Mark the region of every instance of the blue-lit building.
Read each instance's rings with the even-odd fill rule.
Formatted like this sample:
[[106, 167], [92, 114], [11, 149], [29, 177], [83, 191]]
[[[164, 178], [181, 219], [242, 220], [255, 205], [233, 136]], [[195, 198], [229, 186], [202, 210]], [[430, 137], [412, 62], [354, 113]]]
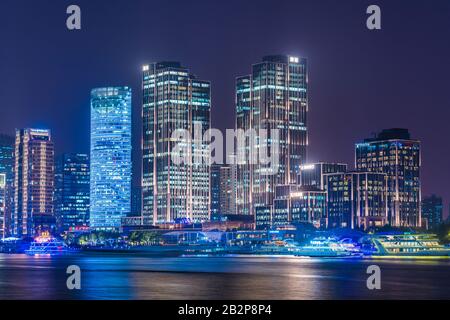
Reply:
[[[209, 82], [198, 79], [178, 62], [159, 62], [143, 66], [143, 129], [142, 146], [143, 150], [142, 177], [142, 187], [143, 217], [153, 217], [154, 224], [171, 223], [180, 219], [186, 219], [193, 222], [202, 222], [210, 220], [210, 153], [209, 144], [202, 139], [206, 131], [210, 129], [211, 87]], [[184, 154], [183, 160], [177, 163], [172, 159]], [[182, 131], [187, 134], [179, 135], [173, 135]], [[185, 151], [178, 153], [177, 149]]]
[[89, 226], [89, 210], [90, 188], [90, 179], [89, 156], [86, 154], [64, 154], [56, 159], [55, 172], [55, 213], [57, 229], [59, 232], [63, 232], [79, 228], [85, 228]]
[[142, 214], [142, 188], [139, 186], [135, 186], [132, 188], [131, 203], [131, 209], [130, 216], [133, 217], [140, 217]]
[[90, 228], [95, 229], [107, 230], [121, 228], [121, 218], [129, 215], [131, 208], [131, 186], [132, 164], [131, 159], [132, 143], [131, 139], [132, 123], [132, 92], [130, 87], [105, 87], [91, 90], [91, 116], [90, 189]]
[[0, 175], [3, 175], [3, 185], [1, 193], [2, 193], [0, 201], [1, 212], [0, 213], [0, 226], [2, 235], [8, 235], [12, 207], [13, 201], [13, 177], [14, 155], [14, 137], [2, 134], [0, 137]]
[[1, 239], [5, 238], [6, 234], [6, 222], [5, 218], [6, 208], [6, 176], [4, 173], [0, 173], [0, 239]]
[[407, 129], [387, 129], [378, 134], [375, 138], [366, 139], [361, 143], [356, 144], [355, 153], [355, 166], [357, 171], [387, 174], [387, 193], [388, 222], [391, 226], [398, 227], [421, 227], [421, 182], [420, 178], [421, 160], [421, 152], [420, 141], [411, 138]]
[[[236, 151], [238, 161], [237, 184], [237, 210], [239, 214], [255, 214], [256, 207], [272, 205], [275, 195], [275, 187], [278, 185], [295, 184], [301, 167], [306, 161], [306, 152], [308, 141], [307, 117], [308, 109], [308, 79], [307, 62], [305, 58], [283, 55], [272, 55], [264, 57], [262, 61], [252, 66], [251, 74], [237, 78], [236, 85], [236, 129], [246, 132], [251, 129], [260, 134], [261, 130], [268, 130], [267, 136], [256, 140], [253, 148], [250, 139], [238, 147]], [[275, 168], [270, 164], [259, 161], [255, 164], [249, 163], [250, 153], [266, 147], [270, 150], [271, 154], [278, 156], [279, 166]], [[273, 147], [275, 140], [274, 129], [279, 130], [278, 155], [275, 155]], [[242, 155], [245, 155], [246, 162], [241, 161]]]
[[422, 210], [422, 226], [428, 229], [434, 229], [440, 225], [443, 221], [443, 202], [442, 197], [433, 194], [433, 195], [423, 198], [421, 210]]

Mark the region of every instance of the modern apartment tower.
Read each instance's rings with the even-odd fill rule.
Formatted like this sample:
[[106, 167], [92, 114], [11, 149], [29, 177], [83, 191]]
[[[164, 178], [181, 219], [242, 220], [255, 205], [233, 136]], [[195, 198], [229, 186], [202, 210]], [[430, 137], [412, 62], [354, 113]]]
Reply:
[[50, 131], [41, 129], [21, 129], [16, 131], [14, 174], [14, 203], [11, 218], [11, 232], [14, 237], [31, 237], [43, 231], [54, 231], [55, 224], [54, 215], [53, 195], [54, 191], [54, 147]]
[[9, 236], [9, 230], [12, 206], [13, 202], [13, 178], [14, 156], [14, 148], [15, 140], [13, 136], [3, 135], [3, 133], [0, 137], [0, 175], [3, 175], [3, 182], [4, 184], [1, 191], [2, 195], [0, 201], [0, 205], [2, 212], [0, 213], [1, 219], [0, 223], [0, 227], [3, 231], [3, 236]]
[[100, 230], [118, 230], [121, 226], [121, 218], [129, 215], [131, 208], [131, 186], [132, 164], [131, 160], [132, 144], [131, 138], [132, 126], [132, 92], [130, 87], [105, 87], [91, 90], [91, 113], [90, 190], [90, 228]]
[[90, 188], [90, 173], [89, 156], [86, 154], [64, 154], [56, 159], [55, 174], [55, 213], [57, 229], [59, 232], [63, 232], [80, 228], [85, 228], [89, 227], [89, 210]]
[[[210, 82], [199, 80], [178, 62], [161, 62], [143, 66], [143, 136], [142, 140], [143, 162], [142, 166], [143, 210], [144, 217], [153, 217], [153, 224], [168, 223], [181, 219], [185, 221], [200, 222], [209, 220], [210, 216], [210, 156], [208, 143], [202, 141], [203, 134], [210, 128], [211, 95]], [[179, 158], [180, 154], [177, 150], [184, 150], [184, 161], [173, 161]]]
[[363, 171], [386, 174], [388, 181], [387, 187], [388, 193], [387, 205], [388, 211], [388, 222], [391, 226], [398, 227], [417, 227], [421, 226], [421, 186], [420, 175], [421, 161], [420, 142], [411, 138], [407, 129], [387, 129], [378, 134], [375, 138], [366, 139], [364, 142], [356, 144], [355, 155], [355, 166], [358, 171]]
[[[306, 59], [290, 56], [279, 55], [263, 57], [262, 62], [253, 65], [251, 74], [236, 79], [236, 129], [247, 131], [253, 129], [259, 137], [253, 144], [250, 139], [246, 139], [246, 143], [238, 147], [236, 152], [238, 156], [237, 191], [238, 197], [237, 202], [239, 214], [255, 214], [255, 207], [272, 205], [274, 197], [276, 185], [287, 185], [295, 183], [301, 167], [306, 161], [306, 152], [308, 141], [307, 121], [308, 105], [308, 76]], [[267, 148], [271, 154], [275, 142], [279, 145], [278, 157], [279, 165], [275, 172], [268, 170], [268, 166], [260, 161], [254, 164], [248, 162], [250, 151], [257, 152], [263, 148]], [[275, 140], [274, 129], [279, 129], [279, 142]], [[248, 161], [244, 163], [238, 159], [243, 153]], [[267, 136], [260, 135], [260, 130], [267, 130]]]

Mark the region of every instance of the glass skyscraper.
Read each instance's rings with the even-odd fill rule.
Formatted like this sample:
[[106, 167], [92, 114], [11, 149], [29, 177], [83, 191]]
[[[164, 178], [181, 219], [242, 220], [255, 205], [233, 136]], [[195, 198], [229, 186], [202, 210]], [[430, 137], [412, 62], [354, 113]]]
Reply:
[[14, 204], [11, 219], [11, 232], [13, 236], [20, 237], [29, 237], [44, 231], [54, 231], [55, 226], [53, 197], [54, 191], [54, 147], [50, 131], [41, 129], [21, 129], [16, 131], [14, 174]]
[[388, 222], [391, 226], [398, 227], [416, 227], [421, 226], [421, 187], [420, 174], [421, 162], [420, 141], [412, 139], [407, 129], [387, 129], [378, 134], [375, 138], [366, 139], [364, 142], [356, 144], [355, 152], [356, 170], [361, 171], [383, 173], [387, 175], [388, 182], [387, 186], [388, 190], [387, 206], [388, 208]]
[[[209, 148], [208, 143], [202, 141], [202, 136], [210, 127], [211, 92], [209, 82], [196, 79], [189, 71], [177, 62], [161, 62], [143, 66], [143, 137], [142, 141], [143, 161], [142, 167], [143, 209], [143, 217], [153, 217], [153, 224], [172, 222], [176, 220], [183, 219], [194, 222], [202, 222], [210, 219], [210, 203]], [[175, 146], [186, 146], [188, 162], [176, 164], [172, 161]], [[190, 137], [171, 137], [175, 130], [186, 130]], [[198, 132], [194, 135], [196, 127]]]
[[85, 154], [64, 154], [56, 159], [55, 176], [55, 211], [56, 223], [58, 231], [62, 232], [82, 227], [82, 228], [89, 227], [89, 208], [90, 186], [89, 155]]
[[121, 219], [129, 214], [131, 209], [131, 186], [132, 164], [131, 156], [132, 146], [131, 142], [132, 120], [132, 92], [130, 87], [108, 87], [93, 89], [91, 93], [91, 148], [90, 157], [91, 161], [90, 176], [90, 228], [95, 229], [106, 230], [117, 229], [121, 227]]
[[4, 173], [0, 173], [0, 238], [5, 238], [6, 234], [6, 222], [5, 218], [6, 208], [6, 176]]
[[9, 232], [10, 220], [13, 201], [13, 177], [14, 155], [14, 137], [6, 135], [0, 135], [0, 175], [3, 175], [3, 179], [4, 185], [1, 192], [2, 194], [0, 201], [1, 212], [0, 214], [1, 224], [0, 228], [4, 229], [3, 234], [8, 236]]
[[[307, 92], [308, 82], [307, 61], [303, 58], [283, 55], [279, 56], [265, 56], [263, 61], [252, 66], [252, 73], [247, 76], [237, 78], [236, 87], [236, 128], [246, 131], [253, 128], [259, 135], [259, 130], [264, 129], [270, 133], [264, 138], [257, 139], [254, 150], [259, 150], [264, 147], [270, 149], [274, 142], [273, 137], [269, 135], [275, 129], [279, 129], [279, 168], [275, 174], [267, 173], [267, 166], [262, 164], [239, 163], [237, 177], [238, 196], [237, 203], [239, 214], [254, 214], [255, 207], [273, 204], [275, 189], [276, 185], [286, 185], [295, 183], [301, 167], [306, 161], [306, 152], [308, 141], [307, 121], [308, 103], [308, 96]], [[238, 147], [237, 154], [245, 154], [248, 160], [251, 146], [248, 138], [244, 146]]]

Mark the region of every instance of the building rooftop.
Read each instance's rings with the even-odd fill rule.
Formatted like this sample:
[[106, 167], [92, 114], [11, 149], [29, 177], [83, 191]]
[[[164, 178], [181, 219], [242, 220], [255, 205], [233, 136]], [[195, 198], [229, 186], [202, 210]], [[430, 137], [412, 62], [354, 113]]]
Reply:
[[408, 130], [409, 129], [399, 128], [392, 128], [390, 129], [384, 129], [373, 138], [369, 138], [364, 140], [364, 142], [386, 141], [387, 140], [411, 140], [411, 136]]

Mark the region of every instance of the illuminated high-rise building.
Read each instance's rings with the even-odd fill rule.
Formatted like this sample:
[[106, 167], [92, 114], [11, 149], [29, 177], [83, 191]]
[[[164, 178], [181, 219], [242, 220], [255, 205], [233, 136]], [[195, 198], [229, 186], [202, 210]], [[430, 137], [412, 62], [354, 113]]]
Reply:
[[430, 197], [423, 197], [421, 211], [422, 209], [422, 227], [429, 229], [434, 229], [438, 227], [443, 221], [443, 202], [442, 197], [433, 194]]
[[[308, 95], [307, 91], [308, 83], [307, 61], [303, 58], [282, 55], [264, 57], [262, 62], [253, 65], [251, 75], [237, 78], [236, 87], [236, 129], [247, 131], [253, 129], [256, 135], [260, 135], [261, 130], [268, 130], [265, 137], [260, 136], [252, 147], [251, 139], [247, 139], [244, 145], [238, 146], [236, 153], [240, 155], [245, 154], [246, 163], [242, 163], [238, 155], [237, 190], [238, 197], [237, 202], [238, 214], [254, 214], [257, 206], [272, 205], [276, 186], [294, 184], [297, 180], [301, 165], [306, 162], [306, 152], [308, 141], [307, 121], [308, 103]], [[249, 155], [251, 151], [258, 152], [265, 147], [272, 155], [274, 143], [279, 144], [278, 159], [279, 165], [275, 172], [268, 170], [269, 165], [258, 160], [256, 164], [249, 161]], [[279, 129], [279, 141], [275, 141], [274, 129]]]
[[10, 222], [12, 235], [18, 237], [29, 237], [44, 231], [54, 231], [55, 224], [53, 200], [54, 186], [54, 147], [49, 130], [35, 129], [21, 129], [16, 131], [14, 174], [14, 204]]
[[236, 165], [222, 165], [220, 169], [220, 213], [224, 215], [232, 215], [237, 213], [236, 210]]
[[91, 90], [91, 148], [90, 157], [91, 161], [90, 174], [90, 227], [94, 229], [108, 230], [121, 228], [121, 219], [129, 214], [131, 209], [131, 186], [132, 164], [131, 160], [132, 144], [131, 140], [132, 124], [132, 92], [130, 87], [105, 87]]
[[326, 190], [326, 181], [327, 183], [326, 175], [333, 173], [343, 173], [347, 172], [347, 165], [348, 164], [319, 162], [319, 163], [308, 164], [301, 166], [300, 173], [298, 177], [298, 182], [301, 186], [306, 187], [314, 187], [320, 190]]
[[5, 217], [6, 211], [6, 174], [2, 173], [0, 173], [0, 238], [3, 239], [5, 238], [7, 232], [6, 231], [6, 215]]
[[381, 132], [374, 138], [364, 140], [364, 142], [356, 144], [355, 154], [356, 168], [359, 171], [363, 171], [386, 174], [388, 180], [387, 184], [388, 196], [387, 200], [388, 216], [388, 222], [391, 226], [398, 227], [416, 227], [421, 226], [421, 187], [420, 174], [421, 162], [420, 141], [412, 139], [407, 129], [388, 129]]
[[220, 198], [221, 194], [221, 169], [222, 165], [218, 164], [212, 164], [210, 168], [210, 207], [211, 217], [218, 218], [220, 211], [220, 206], [221, 202]]
[[56, 159], [55, 174], [55, 211], [56, 223], [58, 231], [62, 232], [78, 228], [85, 228], [89, 226], [89, 209], [90, 187], [90, 180], [89, 157], [87, 154], [64, 154]]
[[387, 224], [387, 174], [371, 172], [348, 172], [346, 173], [332, 173], [325, 175], [327, 181], [326, 186], [327, 207], [326, 224], [328, 228], [350, 228], [367, 229], [371, 227], [381, 227]]
[[11, 213], [13, 202], [13, 177], [14, 155], [14, 145], [15, 141], [13, 136], [11, 136], [0, 134], [0, 175], [4, 175], [4, 185], [2, 191], [2, 197], [0, 205], [2, 208], [2, 213], [0, 213], [1, 217], [0, 228], [2, 228], [3, 235], [8, 235], [9, 232]]
[[[142, 167], [143, 213], [144, 217], [153, 217], [154, 224], [170, 222], [181, 219], [185, 221], [200, 222], [210, 220], [210, 206], [209, 145], [202, 140], [203, 135], [210, 127], [211, 91], [209, 82], [196, 79], [189, 71], [177, 62], [160, 62], [143, 66], [143, 137], [142, 141], [143, 161]], [[177, 146], [186, 149], [186, 161], [175, 163], [172, 158], [180, 154], [174, 151]], [[171, 136], [182, 129], [187, 135]]]

